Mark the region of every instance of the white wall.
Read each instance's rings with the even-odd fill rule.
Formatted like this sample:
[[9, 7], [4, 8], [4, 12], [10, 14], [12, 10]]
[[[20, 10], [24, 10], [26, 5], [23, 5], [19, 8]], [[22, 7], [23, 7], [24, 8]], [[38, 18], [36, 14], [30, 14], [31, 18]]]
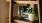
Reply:
[[0, 12], [1, 16], [0, 14], [1, 19], [1, 23], [7, 23], [5, 19], [5, 18], [9, 16], [9, 5], [5, 0], [1, 0], [0, 2], [2, 2], [0, 4], [1, 8], [0, 6], [1, 12], [0, 10], [1, 14]]

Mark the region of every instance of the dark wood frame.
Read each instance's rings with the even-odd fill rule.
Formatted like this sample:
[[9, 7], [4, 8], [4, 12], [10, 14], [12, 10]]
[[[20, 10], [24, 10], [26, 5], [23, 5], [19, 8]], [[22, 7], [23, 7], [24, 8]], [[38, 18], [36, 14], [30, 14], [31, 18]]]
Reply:
[[42, 23], [42, 0], [39, 0], [40, 10], [40, 19], [41, 23]]
[[14, 22], [13, 17], [13, 4], [15, 4], [17, 3], [12, 0], [11, 1], [11, 23]]

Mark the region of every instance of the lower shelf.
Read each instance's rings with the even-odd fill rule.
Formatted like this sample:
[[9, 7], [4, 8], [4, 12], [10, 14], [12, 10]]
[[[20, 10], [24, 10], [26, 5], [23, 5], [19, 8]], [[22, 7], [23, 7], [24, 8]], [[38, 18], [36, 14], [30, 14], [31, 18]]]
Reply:
[[[12, 23], [40, 23], [37, 21], [30, 21], [18, 20], [13, 20], [16, 21]], [[8, 20], [9, 22], [9, 19], [5, 19]]]
[[33, 22], [28, 22], [17, 20], [13, 20], [17, 23], [31, 23]]
[[15, 23], [38, 23], [40, 22], [36, 22], [34, 21], [35, 22], [31, 21], [30, 22], [26, 21], [28, 22], [19, 20], [15, 20], [14, 19]]

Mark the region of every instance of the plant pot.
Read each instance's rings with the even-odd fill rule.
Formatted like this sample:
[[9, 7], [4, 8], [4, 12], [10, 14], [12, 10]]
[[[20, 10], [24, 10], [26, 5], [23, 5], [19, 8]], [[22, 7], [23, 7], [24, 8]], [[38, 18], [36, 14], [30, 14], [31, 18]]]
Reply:
[[35, 14], [24, 13], [26, 16], [27, 14], [30, 21], [35, 21]]
[[29, 20], [31, 21], [35, 21], [35, 14], [28, 14], [29, 16]]

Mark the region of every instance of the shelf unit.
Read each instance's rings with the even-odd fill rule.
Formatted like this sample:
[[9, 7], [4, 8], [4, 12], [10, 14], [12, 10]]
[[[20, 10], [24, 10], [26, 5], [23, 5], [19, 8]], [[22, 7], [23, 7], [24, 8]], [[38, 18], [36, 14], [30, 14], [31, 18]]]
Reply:
[[[38, 4], [38, 13], [39, 19], [39, 23], [41, 23], [40, 18], [40, 11], [39, 0], [35, 1], [14, 1], [15, 2], [17, 3], [15, 4]], [[12, 9], [13, 5], [13, 0], [10, 0], [10, 4], [9, 11], [9, 23], [12, 23], [11, 20], [12, 22], [12, 18], [13, 10], [12, 11], [13, 7]]]

